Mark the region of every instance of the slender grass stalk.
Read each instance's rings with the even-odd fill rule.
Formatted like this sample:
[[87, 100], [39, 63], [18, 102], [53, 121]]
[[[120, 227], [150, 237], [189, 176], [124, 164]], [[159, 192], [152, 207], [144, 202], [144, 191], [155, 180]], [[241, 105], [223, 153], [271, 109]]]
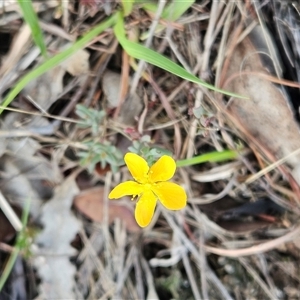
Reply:
[[193, 157], [189, 159], [179, 160], [176, 163], [177, 167], [191, 166], [192, 165], [208, 162], [217, 162], [234, 159], [238, 157], [238, 153], [235, 151], [229, 150], [225, 150], [220, 152], [218, 151], [207, 153], [197, 156]]
[[19, 5], [23, 15], [25, 21], [29, 26], [31, 30], [32, 36], [35, 43], [39, 48], [44, 58], [47, 58], [47, 49], [44, 40], [43, 34], [41, 28], [39, 24], [38, 17], [34, 10], [31, 0], [18, 0]]
[[3, 288], [3, 287], [9, 276], [12, 270], [16, 260], [19, 254], [23, 247], [22, 248], [26, 227], [26, 223], [27, 225], [29, 215], [30, 207], [30, 202], [28, 199], [25, 204], [25, 205], [22, 216], [22, 223], [23, 227], [21, 231], [17, 234], [16, 244], [13, 251], [10, 256], [6, 264], [3, 272], [0, 278], [0, 293]]

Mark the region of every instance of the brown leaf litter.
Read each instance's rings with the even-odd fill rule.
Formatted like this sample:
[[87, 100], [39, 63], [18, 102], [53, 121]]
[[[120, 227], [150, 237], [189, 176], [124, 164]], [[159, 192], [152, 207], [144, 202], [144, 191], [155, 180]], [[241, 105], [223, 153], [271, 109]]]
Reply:
[[[57, 298], [106, 299], [294, 299], [299, 296], [299, 194], [299, 113], [292, 102], [299, 88], [298, 63], [300, 53], [297, 33], [299, 12], [297, 4], [289, 1], [283, 2], [204, 1], [195, 3], [179, 20], [170, 22], [161, 18], [161, 12], [147, 13], [140, 4], [126, 20], [126, 29], [133, 38], [146, 38], [146, 45], [167, 56], [193, 74], [217, 86], [248, 97], [248, 99], [228, 98], [183, 80], [161, 69], [132, 60], [118, 44], [111, 29], [107, 30], [67, 61], [31, 82], [13, 102], [10, 108], [18, 110], [2, 114], [0, 129], [0, 190], [7, 204], [16, 210], [18, 219], [27, 197], [31, 199], [29, 228], [39, 226], [28, 258], [21, 252], [5, 290], [10, 296], [18, 290], [26, 298], [44, 299]], [[189, 204], [183, 211], [172, 213], [158, 206], [150, 226], [142, 230], [135, 223], [133, 212], [135, 202], [128, 198], [118, 201], [109, 201], [106, 196], [112, 187], [128, 178], [128, 171], [123, 167], [114, 175], [108, 167], [90, 174], [79, 163], [78, 150], [88, 150], [84, 142], [88, 139], [98, 142], [109, 141], [125, 153], [135, 140], [147, 134], [159, 146], [174, 153], [176, 158], [186, 158], [216, 150], [233, 149], [241, 154], [234, 162], [207, 163], [178, 169], [174, 179], [187, 190]], [[38, 12], [50, 57], [62, 50], [118, 8], [118, 4], [106, 1], [50, 2], [32, 4]], [[0, 96], [4, 97], [22, 75], [40, 63], [40, 52], [32, 44], [29, 28], [23, 25], [16, 1], [6, 1], [5, 8], [0, 5], [0, 38], [9, 36], [8, 48], [1, 53]], [[77, 103], [107, 114], [99, 128], [99, 135], [93, 136], [90, 128], [77, 128], [74, 110]], [[14, 250], [14, 231], [8, 224], [6, 217], [0, 213], [0, 254]], [[27, 275], [30, 265], [34, 267], [39, 278]], [[155, 31], [156, 24], [164, 26], [165, 30]], [[15, 274], [20, 274], [24, 281], [17, 281]], [[158, 2], [160, 9], [170, 4]], [[25, 284], [35, 288], [26, 291]]]

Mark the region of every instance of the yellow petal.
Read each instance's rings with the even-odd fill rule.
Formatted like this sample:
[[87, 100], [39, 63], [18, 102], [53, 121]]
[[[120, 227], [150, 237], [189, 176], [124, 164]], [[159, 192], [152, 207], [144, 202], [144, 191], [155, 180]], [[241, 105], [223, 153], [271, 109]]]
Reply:
[[135, 218], [137, 222], [140, 227], [146, 227], [150, 222], [153, 216], [156, 205], [157, 199], [153, 192], [148, 190], [149, 191], [144, 192], [138, 201], [136, 205], [135, 212]]
[[143, 189], [143, 188], [139, 183], [132, 181], [127, 181], [117, 185], [110, 193], [108, 196], [109, 199], [115, 199], [120, 198], [124, 196], [131, 195], [138, 195], [142, 193]]
[[155, 184], [152, 187], [152, 191], [156, 194], [158, 198], [161, 202], [167, 209], [174, 210], [178, 210], [184, 208], [186, 205], [187, 200], [187, 196], [184, 189], [180, 186], [174, 183], [170, 182], [163, 182]]
[[149, 169], [149, 167], [145, 159], [144, 159], [140, 156], [134, 153], [127, 153], [124, 158], [126, 164], [130, 172], [134, 179], [140, 183], [146, 183], [147, 181], [147, 176]]
[[165, 155], [164, 155], [150, 168], [149, 175], [149, 181], [151, 182], [166, 181], [172, 178], [175, 172], [176, 168], [176, 164], [173, 158], [169, 156]]

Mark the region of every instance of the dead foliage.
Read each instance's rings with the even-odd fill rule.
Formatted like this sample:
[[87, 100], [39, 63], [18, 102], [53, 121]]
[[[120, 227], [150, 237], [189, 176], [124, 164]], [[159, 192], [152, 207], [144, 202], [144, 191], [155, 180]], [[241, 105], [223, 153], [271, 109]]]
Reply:
[[[132, 70], [132, 60], [117, 43], [112, 30], [108, 29], [75, 55], [28, 84], [1, 116], [0, 133], [0, 208], [0, 264], [3, 271], [8, 255], [14, 250], [16, 233], [25, 203], [30, 198], [29, 246], [22, 249], [7, 283], [0, 294], [3, 299], [259, 299], [299, 299], [300, 167], [299, 103], [299, 5], [292, 1], [198, 1], [178, 20], [171, 22], [162, 19], [157, 22], [167, 28], [148, 35], [147, 46], [167, 56], [193, 74], [217, 87], [249, 97], [247, 99], [229, 98], [186, 81], [149, 64], [145, 69], [142, 62]], [[146, 135], [150, 136], [153, 144], [173, 153], [178, 160], [217, 150], [232, 149], [239, 152], [239, 158], [232, 162], [207, 163], [178, 169], [174, 180], [187, 190], [189, 205], [183, 210], [175, 213], [158, 206], [150, 226], [140, 229], [133, 218], [134, 202], [127, 198], [110, 202], [106, 196], [114, 186], [130, 177], [128, 171], [119, 161], [127, 149]], [[52, 55], [61, 51], [118, 8], [119, 2], [81, 1], [49, 1], [34, 3], [44, 34], [48, 52]], [[31, 70], [41, 62], [39, 51], [33, 44], [28, 26], [23, 24], [16, 1], [0, 1], [0, 98], [4, 98], [23, 74]], [[155, 14], [148, 14], [137, 6], [126, 20], [126, 30], [132, 39], [145, 34], [158, 19]], [[79, 160], [83, 158], [92, 165], [89, 173]], [[107, 160], [105, 164], [93, 159], [98, 155]], [[77, 103], [91, 109], [78, 111]], [[79, 126], [80, 119], [84, 118], [86, 126]]]

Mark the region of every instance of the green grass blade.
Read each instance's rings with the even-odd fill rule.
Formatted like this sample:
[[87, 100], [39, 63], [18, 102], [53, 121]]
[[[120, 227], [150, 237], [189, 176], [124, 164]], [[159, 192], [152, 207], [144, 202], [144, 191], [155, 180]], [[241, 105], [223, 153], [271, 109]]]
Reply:
[[123, 16], [119, 12], [117, 22], [114, 27], [114, 31], [117, 38], [119, 42], [127, 53], [134, 58], [146, 61], [146, 62], [161, 68], [177, 76], [189, 81], [200, 85], [216, 92], [219, 92], [226, 95], [239, 98], [247, 99], [247, 97], [235, 94], [215, 87], [201, 80], [192, 74], [187, 71], [182, 67], [172, 61], [168, 58], [148, 48], [135, 42], [133, 42], [127, 39], [125, 33], [123, 20]]
[[229, 150], [225, 150], [220, 152], [216, 151], [197, 156], [194, 157], [189, 159], [179, 160], [176, 163], [177, 167], [191, 166], [192, 165], [208, 162], [217, 162], [234, 159], [238, 157], [238, 153], [235, 151]]
[[1, 273], [0, 282], [0, 293], [12, 270], [16, 260], [20, 251], [21, 250], [17, 247], [16, 246], [10, 255], [10, 256], [7, 262], [2, 274]]
[[123, 8], [124, 16], [128, 16], [132, 11], [134, 2], [136, 1], [133, 0], [121, 0], [121, 1]]
[[[6, 107], [11, 103], [18, 94], [29, 82], [58, 65], [65, 60], [75, 53], [80, 49], [84, 48], [90, 41], [106, 29], [114, 25], [116, 19], [116, 15], [114, 15], [109, 18], [103, 22], [98, 25], [86, 34], [80, 39], [71, 46], [65, 50], [54, 56], [48, 59], [43, 63], [31, 71], [19, 80], [14, 87], [3, 101], [1, 106]], [[0, 114], [3, 112], [4, 108], [0, 108]]]
[[176, 21], [179, 18], [194, 4], [195, 0], [192, 0], [176, 1], [177, 0], [173, 1], [164, 9], [162, 16], [162, 18], [172, 21]]
[[[169, 3], [163, 11], [161, 18], [171, 22], [175, 21], [179, 18], [192, 6], [195, 1], [196, 0], [190, 0], [178, 1], [176, 0]], [[149, 2], [141, 2], [142, 8], [149, 12], [154, 13], [157, 11], [157, 4]], [[157, 33], [161, 31], [166, 28], [166, 26], [161, 24], [158, 24], [157, 29], [156, 27], [155, 33]], [[144, 40], [148, 37], [149, 33], [148, 31], [144, 33], [143, 33], [139, 39]]]
[[43, 34], [41, 28], [39, 24], [38, 17], [34, 10], [32, 3], [32, 1], [28, 0], [18, 0], [19, 5], [23, 15], [25, 21], [29, 26], [31, 30], [32, 36], [35, 43], [39, 48], [42, 54], [46, 59], [47, 57], [47, 49], [44, 40]]

